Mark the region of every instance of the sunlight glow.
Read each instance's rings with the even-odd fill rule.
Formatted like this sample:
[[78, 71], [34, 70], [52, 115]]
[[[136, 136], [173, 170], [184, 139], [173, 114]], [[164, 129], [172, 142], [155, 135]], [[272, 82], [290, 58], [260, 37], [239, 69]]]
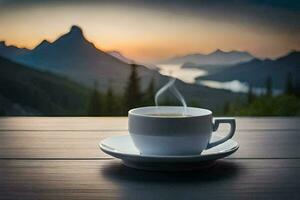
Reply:
[[19, 47], [24, 47], [33, 48], [44, 39], [53, 41], [62, 34], [68, 31], [70, 27], [74, 24], [81, 26], [88, 40], [92, 41], [97, 47], [107, 51], [114, 50], [120, 51], [125, 55], [136, 60], [146, 62], [152, 62], [174, 56], [197, 52], [208, 53], [219, 48], [226, 51], [235, 50], [246, 50], [258, 57], [275, 57], [284, 54], [290, 50], [299, 48], [294, 39], [286, 36], [279, 32], [270, 32], [266, 30], [262, 30], [252, 26], [246, 26], [242, 24], [212, 20], [191, 14], [178, 15], [178, 13], [164, 12], [160, 10], [108, 4], [102, 5], [60, 5], [53, 4], [45, 6], [41, 5], [36, 6], [11, 8], [0, 12], [0, 27], [6, 27], [0, 31], [0, 40], [5, 40], [9, 44], [13, 44]]

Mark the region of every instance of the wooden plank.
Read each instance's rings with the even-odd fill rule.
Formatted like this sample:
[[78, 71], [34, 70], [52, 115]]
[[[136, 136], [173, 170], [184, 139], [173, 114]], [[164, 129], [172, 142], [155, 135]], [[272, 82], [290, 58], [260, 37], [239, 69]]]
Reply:
[[[94, 131], [103, 130], [127, 130], [127, 117], [0, 117], [0, 130], [86, 130]], [[266, 117], [258, 118], [249, 118], [237, 117], [237, 130], [242, 130], [300, 130], [300, 118], [271, 117], [271, 118]]]
[[142, 171], [130, 169], [125, 167], [115, 160], [105, 161], [8, 161], [0, 161], [0, 199], [20, 199], [24, 200], [29, 199], [126, 199], [134, 200], [139, 199], [241, 199], [296, 199], [299, 197], [300, 185], [300, 159], [290, 160], [240, 160], [230, 160], [220, 161], [213, 167], [209, 169], [200, 171], [175, 173], [153, 172]]
[[[123, 135], [128, 134], [127, 131], [0, 131], [0, 158], [41, 158], [45, 159], [50, 158], [55, 158], [59, 159], [66, 158], [76, 159], [109, 158], [106, 154], [99, 150], [98, 143], [105, 138], [114, 135]], [[300, 147], [299, 143], [300, 139], [300, 132], [296, 130], [292, 131], [269, 131], [263, 130], [261, 131], [238, 131], [234, 137], [234, 138], [240, 145], [240, 149], [235, 154], [230, 157], [234, 158], [300, 158]]]
[[63, 130], [91, 130], [89, 131], [98, 130], [127, 130], [127, 117], [2, 117], [0, 120], [0, 130]]

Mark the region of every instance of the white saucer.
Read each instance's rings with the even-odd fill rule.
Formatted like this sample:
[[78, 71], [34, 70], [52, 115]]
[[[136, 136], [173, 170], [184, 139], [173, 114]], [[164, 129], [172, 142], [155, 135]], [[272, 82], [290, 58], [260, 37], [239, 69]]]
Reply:
[[[140, 169], [151, 170], [175, 171], [180, 170], [190, 170], [209, 167], [213, 164], [215, 160], [228, 156], [236, 151], [239, 147], [238, 143], [234, 140], [230, 139], [223, 143], [217, 146], [207, 150], [204, 150], [201, 154], [184, 156], [172, 156], [150, 155], [145, 155], [140, 153], [133, 143], [131, 139], [130, 135], [124, 135], [122, 136], [114, 136], [107, 138], [103, 140], [99, 143], [100, 149], [104, 152], [114, 157], [121, 159], [126, 166]], [[212, 141], [216, 140], [220, 137], [216, 136], [213, 136]]]

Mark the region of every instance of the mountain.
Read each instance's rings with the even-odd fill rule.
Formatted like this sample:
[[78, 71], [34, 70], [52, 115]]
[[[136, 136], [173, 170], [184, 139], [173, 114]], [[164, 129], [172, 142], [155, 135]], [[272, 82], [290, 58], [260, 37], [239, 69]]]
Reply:
[[90, 90], [78, 84], [63, 77], [46, 72], [41, 72], [16, 63], [0, 56], [0, 115], [41, 115], [45, 116], [62, 115], [85, 115], [88, 96], [90, 94]]
[[0, 55], [4, 57], [9, 59], [13, 59], [13, 60], [18, 58], [18, 57], [27, 53], [31, 51], [30, 50], [25, 48], [19, 48], [12, 45], [5, 45], [7, 44], [3, 41], [0, 41]]
[[267, 59], [265, 60], [254, 59], [248, 62], [234, 65], [220, 72], [213, 74], [197, 78], [199, 80], [211, 80], [224, 82], [227, 81], [238, 80], [242, 82], [250, 83], [257, 87], [264, 87], [266, 81], [268, 77], [272, 78], [274, 88], [284, 89], [288, 74], [292, 74], [294, 85], [300, 88], [300, 51], [293, 51], [286, 55], [275, 60], [271, 60]]
[[209, 64], [211, 65], [200, 65], [192, 63], [187, 62], [189, 63], [184, 63], [181, 67], [181, 68], [190, 69], [198, 69], [206, 71], [207, 74], [212, 74], [223, 71], [224, 70], [227, 68], [229, 68], [233, 66], [231, 65], [220, 65], [222, 64], [215, 65]]
[[[10, 60], [32, 69], [45, 72], [50, 72], [54, 77], [54, 74], [60, 77], [64, 77], [77, 83], [79, 88], [85, 87], [91, 88], [97, 80], [99, 90], [106, 91], [109, 86], [113, 87], [115, 94], [119, 96], [123, 94], [131, 72], [131, 66], [119, 59], [97, 48], [85, 38], [84, 34], [81, 28], [77, 26], [72, 26], [69, 32], [60, 36], [56, 41], [52, 42], [44, 40], [32, 50], [27, 51]], [[233, 93], [223, 90], [214, 89], [194, 84], [187, 84], [179, 80], [175, 84], [185, 97], [189, 105], [193, 102], [197, 104], [201, 103], [204, 107], [215, 110], [222, 109], [222, 105], [226, 102], [239, 98], [243, 98], [243, 94]], [[138, 65], [137, 71], [140, 81], [141, 87], [144, 92], [147, 87], [153, 77], [156, 90], [168, 82], [168, 77], [161, 75], [157, 70], [148, 68], [142, 65]], [[35, 88], [34, 84], [30, 84], [31, 88]], [[169, 98], [174, 100], [174, 97]], [[44, 84], [47, 85], [46, 81]]]
[[[91, 90], [77, 83], [55, 74], [47, 72], [43, 72], [11, 61], [0, 56], [0, 115], [24, 115], [22, 116], [32, 115], [51, 116], [86, 115], [86, 110], [90, 95]], [[213, 89], [195, 84], [187, 84], [179, 80], [176, 81], [176, 86], [183, 95], [190, 106], [200, 106], [213, 110], [217, 113], [222, 107], [225, 102], [229, 102], [238, 99], [244, 99], [243, 95], [237, 93], [237, 94], [224, 90]], [[157, 82], [155, 83], [156, 87], [160, 86], [167, 83], [168, 78], [162, 76], [162, 83]], [[168, 92], [163, 98], [167, 96], [169, 100], [176, 101], [174, 97]]]
[[49, 41], [45, 40], [43, 40], [40, 44], [36, 46], [34, 50], [37, 51], [43, 51], [43, 49], [47, 49], [51, 44]]
[[107, 53], [116, 58], [120, 60], [125, 63], [130, 64], [134, 63], [134, 61], [126, 57], [119, 52], [117, 51], [111, 51], [107, 52]]
[[[69, 32], [61, 36], [55, 41], [51, 43], [45, 40], [41, 42], [38, 46], [31, 51], [18, 57], [15, 61], [38, 69], [63, 75], [71, 79], [84, 84], [87, 86], [92, 86], [96, 80], [97, 81], [100, 89], [104, 91], [111, 85], [116, 90], [120, 92], [124, 89], [124, 84], [127, 80], [130, 73], [130, 66], [120, 58], [116, 58], [116, 52], [113, 56], [95, 47], [93, 43], [89, 42], [85, 37], [81, 28], [77, 26], [72, 26]], [[138, 66], [138, 72], [143, 80], [143, 87], [144, 89], [153, 76], [157, 80], [159, 76], [158, 72], [149, 69], [143, 66]]]
[[254, 58], [249, 52], [235, 51], [225, 52], [219, 49], [209, 54], [199, 54], [201, 53], [194, 54], [190, 54], [183, 56], [173, 58], [163, 62], [163, 64], [179, 64], [181, 65], [185, 63], [191, 63], [194, 65], [199, 65], [197, 66], [206, 65], [230, 65], [242, 62], [245, 62], [250, 60]]

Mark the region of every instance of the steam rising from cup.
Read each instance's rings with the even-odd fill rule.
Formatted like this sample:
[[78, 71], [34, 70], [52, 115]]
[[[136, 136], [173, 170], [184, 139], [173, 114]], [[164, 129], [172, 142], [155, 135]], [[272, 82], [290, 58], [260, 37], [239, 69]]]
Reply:
[[176, 79], [172, 77], [170, 77], [170, 79], [168, 83], [158, 90], [156, 94], [155, 95], [155, 103], [157, 107], [159, 106], [158, 101], [162, 94], [166, 92], [169, 88], [171, 92], [179, 101], [180, 101], [184, 109], [183, 114], [184, 116], [186, 113], [186, 111], [187, 105], [183, 96], [182, 95], [175, 86], [175, 83]]

